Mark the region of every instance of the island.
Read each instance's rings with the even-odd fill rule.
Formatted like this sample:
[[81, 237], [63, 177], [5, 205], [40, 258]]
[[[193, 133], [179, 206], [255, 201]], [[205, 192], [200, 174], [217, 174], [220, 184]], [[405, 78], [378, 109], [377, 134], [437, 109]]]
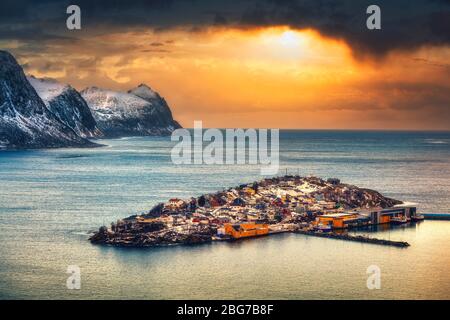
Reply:
[[421, 221], [423, 217], [418, 214], [414, 206], [406, 205], [401, 201], [384, 196], [376, 191], [343, 183], [339, 179], [331, 178], [326, 180], [316, 177], [287, 176], [269, 178], [186, 200], [174, 198], [165, 203], [159, 203], [146, 213], [131, 216], [112, 223], [109, 227], [103, 226], [89, 238], [92, 243], [119, 246], [145, 247], [180, 244], [194, 244], [225, 240], [230, 241], [287, 232], [294, 232], [307, 235], [404, 247], [410, 246], [406, 243], [366, 237], [348, 235], [346, 229], [382, 224], [398, 224]]

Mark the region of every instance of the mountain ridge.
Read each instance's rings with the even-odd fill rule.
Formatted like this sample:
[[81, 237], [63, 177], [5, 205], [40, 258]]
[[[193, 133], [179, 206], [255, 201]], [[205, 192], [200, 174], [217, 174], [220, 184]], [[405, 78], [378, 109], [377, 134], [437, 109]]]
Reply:
[[168, 135], [181, 126], [173, 119], [172, 113], [165, 100], [157, 93], [146, 86], [145, 95], [143, 90], [139, 92], [143, 97], [136, 95], [133, 91], [135, 88], [126, 92], [116, 91], [95, 87], [89, 87], [81, 91], [81, 95], [85, 99], [91, 110], [100, 128], [107, 137], [132, 136], [161, 135]]
[[15, 149], [73, 147], [91, 147], [96, 146], [96, 144], [77, 135], [75, 131], [60, 121], [56, 115], [51, 112], [28, 81], [21, 66], [17, 62], [15, 58], [7, 51], [0, 51], [0, 149]]
[[53, 148], [68, 147], [94, 147], [99, 145], [87, 139], [104, 137], [113, 138], [128, 136], [168, 135], [181, 126], [173, 118], [172, 112], [165, 99], [147, 85], [143, 84], [126, 92], [122, 92], [91, 87], [79, 92], [70, 85], [61, 83], [54, 79], [48, 78], [37, 78], [31, 75], [27, 78], [22, 68], [11, 53], [0, 50], [0, 150], [13, 149]]
[[98, 138], [103, 136], [103, 134], [98, 127], [89, 107], [79, 92], [69, 85], [60, 83], [54, 79], [46, 78], [40, 79], [29, 75], [28, 80], [49, 109], [51, 111], [65, 124], [71, 128], [80, 136], [84, 138]]

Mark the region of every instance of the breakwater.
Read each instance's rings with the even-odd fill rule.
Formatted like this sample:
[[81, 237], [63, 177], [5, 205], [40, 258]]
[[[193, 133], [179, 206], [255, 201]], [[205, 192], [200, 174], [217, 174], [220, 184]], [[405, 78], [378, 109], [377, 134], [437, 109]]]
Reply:
[[450, 214], [446, 213], [426, 213], [422, 214], [426, 220], [450, 220]]
[[366, 243], [382, 245], [401, 247], [407, 247], [411, 245], [407, 242], [401, 241], [395, 241], [375, 238], [371, 238], [363, 236], [354, 236], [346, 234], [327, 233], [310, 231], [298, 230], [296, 233], [312, 236], [334, 239], [352, 241]]

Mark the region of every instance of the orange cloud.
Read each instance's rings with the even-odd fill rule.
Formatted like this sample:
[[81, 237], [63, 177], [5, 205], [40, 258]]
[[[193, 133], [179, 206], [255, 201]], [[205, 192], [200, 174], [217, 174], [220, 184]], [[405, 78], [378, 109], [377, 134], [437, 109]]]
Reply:
[[[344, 42], [323, 37], [313, 30], [293, 30], [286, 27], [257, 28], [245, 31], [215, 27], [199, 32], [191, 32], [180, 29], [163, 32], [148, 30], [97, 35], [88, 35], [73, 43], [48, 43], [41, 53], [30, 57], [21, 54], [21, 62], [27, 65], [28, 72], [40, 76], [48, 76], [70, 83], [80, 89], [93, 85], [124, 91], [144, 81], [161, 93], [168, 101], [176, 118], [185, 126], [191, 126], [194, 120], [203, 120], [205, 126], [218, 127], [336, 128], [405, 129], [450, 129], [449, 67], [446, 63], [450, 54], [449, 47], [430, 47], [410, 52], [392, 52], [382, 61], [355, 61], [350, 49]], [[20, 53], [21, 44], [15, 41], [13, 51]]]

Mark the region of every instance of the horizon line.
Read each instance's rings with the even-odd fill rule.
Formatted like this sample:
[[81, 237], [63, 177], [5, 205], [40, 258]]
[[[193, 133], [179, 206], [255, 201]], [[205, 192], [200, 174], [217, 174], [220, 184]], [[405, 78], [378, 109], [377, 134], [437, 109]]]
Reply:
[[[202, 129], [217, 129], [221, 130], [232, 129], [241, 129], [245, 130], [250, 129], [268, 129], [272, 130], [273, 129], [277, 129], [281, 131], [362, 131], [385, 132], [437, 132], [450, 133], [450, 129], [380, 129], [350, 128], [307, 128], [309, 129], [303, 128], [275, 128], [259, 127], [255, 128], [245, 127], [234, 127], [236, 128], [228, 127], [202, 127]], [[195, 129], [192, 127], [183, 127], [183, 129]]]

